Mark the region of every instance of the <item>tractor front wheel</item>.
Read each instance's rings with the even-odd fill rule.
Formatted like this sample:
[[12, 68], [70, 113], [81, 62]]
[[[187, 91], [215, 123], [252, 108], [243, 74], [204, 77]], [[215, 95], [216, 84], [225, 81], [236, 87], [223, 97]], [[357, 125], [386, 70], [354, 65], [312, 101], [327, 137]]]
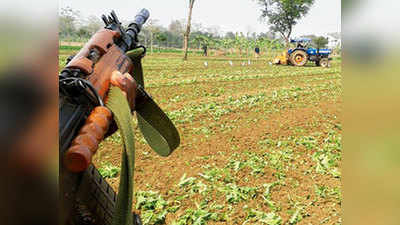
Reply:
[[301, 50], [297, 50], [293, 52], [290, 57], [290, 62], [295, 66], [304, 66], [307, 62], [308, 61], [306, 52], [305, 52]]
[[328, 58], [322, 58], [319, 63], [320, 65], [321, 66], [327, 68], [325, 67], [329, 67], [329, 62]]

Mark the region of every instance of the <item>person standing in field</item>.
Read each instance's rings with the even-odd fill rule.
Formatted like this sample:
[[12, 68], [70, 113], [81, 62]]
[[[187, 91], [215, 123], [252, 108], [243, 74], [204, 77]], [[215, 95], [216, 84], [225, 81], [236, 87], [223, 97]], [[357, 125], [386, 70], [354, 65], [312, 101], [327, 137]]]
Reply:
[[258, 58], [260, 53], [260, 49], [257, 45], [255, 48], [255, 54], [256, 58]]
[[203, 55], [206, 56], [207, 56], [207, 45], [203, 45], [202, 50], [203, 48]]

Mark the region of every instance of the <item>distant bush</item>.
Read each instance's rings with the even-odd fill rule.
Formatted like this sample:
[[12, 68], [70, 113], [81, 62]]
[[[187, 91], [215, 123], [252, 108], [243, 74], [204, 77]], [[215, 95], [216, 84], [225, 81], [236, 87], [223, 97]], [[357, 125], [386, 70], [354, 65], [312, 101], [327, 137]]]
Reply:
[[[183, 50], [179, 49], [153, 49], [153, 53], [183, 53]], [[76, 51], [81, 49], [81, 46], [74, 46], [64, 45], [60, 45], [59, 48], [59, 50], [63, 50]], [[188, 52], [191, 54], [202, 54], [202, 51], [194, 50], [189, 50]], [[150, 48], [147, 49], [148, 53], [150, 53]]]
[[[158, 49], [153, 49], [153, 53], [182, 53], [183, 55], [183, 50], [181, 49], [176, 49], [160, 48], [162, 49], [156, 48]], [[189, 50], [188, 53], [191, 54], [201, 54], [204, 52], [197, 50]], [[147, 51], [150, 52], [150, 47], [149, 48], [148, 46]]]
[[60, 45], [59, 48], [59, 50], [74, 50], [74, 51], [82, 49], [81, 48], [81, 46], [74, 46]]

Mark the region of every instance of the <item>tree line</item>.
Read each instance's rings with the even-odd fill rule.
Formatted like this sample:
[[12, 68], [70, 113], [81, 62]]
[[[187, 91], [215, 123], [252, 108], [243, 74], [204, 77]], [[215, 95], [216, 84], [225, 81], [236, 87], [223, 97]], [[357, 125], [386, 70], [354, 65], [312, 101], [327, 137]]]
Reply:
[[[241, 54], [248, 53], [248, 51], [256, 46], [266, 49], [279, 49], [283, 47], [282, 42], [274, 32], [257, 33], [253, 32], [228, 32], [223, 35], [221, 31], [217, 26], [205, 27], [198, 23], [193, 23], [188, 38], [188, 47], [194, 49], [202, 49], [205, 45], [209, 49], [223, 51], [232, 54], [236, 53]], [[184, 37], [186, 33], [187, 21], [183, 20], [174, 20], [166, 27], [160, 25], [158, 20], [153, 19], [149, 19], [139, 35], [139, 39], [142, 44], [149, 47], [151, 51], [157, 51], [158, 48], [175, 48], [182, 49], [184, 46]], [[61, 9], [59, 17], [59, 34], [60, 40], [67, 41], [87, 41], [95, 32], [103, 27], [103, 23], [99, 17], [91, 16], [84, 19], [78, 11], [68, 7]]]
[[[153, 19], [149, 19], [141, 31], [139, 39], [142, 44], [148, 47], [150, 52], [156, 51], [162, 48], [171, 48], [182, 49], [186, 47], [193, 49], [202, 49], [206, 46], [211, 53], [218, 54], [226, 54], [245, 55], [249, 56], [256, 46], [260, 48], [261, 52], [266, 52], [284, 49], [290, 36], [284, 35], [272, 26], [271, 29], [263, 33], [258, 33], [249, 31], [245, 33], [241, 32], [228, 32], [223, 35], [218, 26], [205, 27], [198, 23], [192, 23], [190, 19], [174, 20], [166, 27], [160, 25], [158, 20]], [[90, 38], [95, 32], [103, 27], [103, 23], [99, 17], [91, 16], [84, 18], [78, 10], [67, 7], [60, 10], [59, 19], [59, 34], [60, 40], [84, 42]], [[305, 36], [311, 38], [313, 47], [325, 47], [328, 42], [328, 38], [312, 35]], [[337, 33], [330, 35], [334, 38], [341, 37]], [[126, 25], [128, 21], [121, 20]], [[187, 36], [187, 41], [184, 40]]]

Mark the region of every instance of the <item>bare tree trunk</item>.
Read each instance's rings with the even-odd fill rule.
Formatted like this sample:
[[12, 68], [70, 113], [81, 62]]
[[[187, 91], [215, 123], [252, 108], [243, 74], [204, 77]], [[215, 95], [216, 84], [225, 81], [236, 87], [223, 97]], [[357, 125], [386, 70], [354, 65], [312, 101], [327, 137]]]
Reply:
[[184, 34], [184, 56], [183, 60], [187, 60], [188, 49], [189, 35], [190, 35], [191, 23], [192, 11], [195, 0], [189, 0], [189, 11], [187, 24], [186, 31]]
[[290, 43], [289, 39], [291, 34], [291, 29], [287, 35], [286, 35], [282, 32], [280, 30], [280, 33], [283, 39], [285, 40], [286, 44], [286, 49], [288, 50], [290, 47]]
[[286, 44], [286, 48], [289, 49], [290, 48], [290, 44], [289, 39], [288, 37], [285, 37]]
[[147, 36], [145, 32], [144, 35], [144, 46], [147, 46]]
[[151, 54], [153, 54], [153, 32], [151, 32], [150, 36], [150, 40]]

